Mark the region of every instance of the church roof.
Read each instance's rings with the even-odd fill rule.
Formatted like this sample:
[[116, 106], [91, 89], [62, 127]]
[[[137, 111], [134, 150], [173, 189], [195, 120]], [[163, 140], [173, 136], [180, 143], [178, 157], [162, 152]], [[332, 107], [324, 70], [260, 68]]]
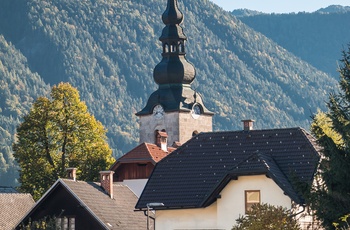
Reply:
[[177, 0], [168, 0], [167, 7], [162, 16], [162, 19], [165, 26], [163, 29], [161, 37], [159, 38], [162, 43], [163, 50], [162, 55], [163, 57], [160, 63], [155, 67], [153, 76], [156, 83], [160, 85], [167, 84], [191, 84], [195, 77], [195, 69], [193, 65], [186, 60], [185, 55], [185, 42], [187, 39], [183, 32], [183, 28], [179, 25], [183, 22], [183, 15], [178, 8]]
[[311, 183], [319, 160], [319, 149], [314, 138], [302, 128], [286, 128], [284, 129], [276, 129], [241, 131], [214, 132], [200, 133], [174, 151], [157, 164], [136, 206], [137, 209], [145, 208], [147, 203], [156, 202], [164, 203], [164, 208], [188, 208], [205, 207], [213, 203], [229, 181], [243, 175], [266, 175], [273, 179], [278, 186], [293, 200], [298, 203], [303, 203], [303, 199], [298, 193], [294, 183], [296, 179], [304, 182]]
[[215, 114], [206, 108], [203, 102], [202, 97], [199, 93], [195, 91], [188, 85], [179, 85], [175, 86], [161, 85], [156, 91], [151, 94], [148, 100], [147, 105], [139, 112], [135, 114], [139, 116], [151, 114], [155, 105], [159, 104], [163, 106], [165, 112], [182, 111], [186, 112], [190, 112], [194, 105], [197, 104], [201, 105], [202, 114], [207, 114], [211, 115]]
[[162, 19], [165, 26], [159, 39], [162, 43], [163, 52], [162, 53], [162, 60], [155, 66], [153, 73], [153, 77], [159, 88], [150, 96], [146, 106], [139, 112], [135, 114], [141, 116], [151, 114], [154, 107], [159, 104], [163, 107], [165, 112], [171, 112], [175, 111], [190, 112], [195, 104], [199, 104], [201, 108], [201, 113], [209, 115], [213, 115], [213, 113], [206, 108], [202, 100], [201, 95], [191, 88], [191, 84], [196, 76], [196, 71], [194, 66], [186, 60], [185, 43], [187, 38], [183, 32], [183, 28], [179, 25], [183, 22], [183, 14], [178, 8], [177, 0], [167, 0], [167, 7], [162, 16]]
[[142, 143], [121, 157], [117, 159], [115, 163], [111, 166], [110, 170], [111, 170], [115, 171], [117, 169], [120, 164], [138, 162], [138, 163], [145, 162], [152, 162], [154, 165], [169, 154], [171, 152], [175, 150], [175, 148], [169, 147], [168, 148], [168, 152], [163, 151], [160, 147], [154, 144], [148, 143]]

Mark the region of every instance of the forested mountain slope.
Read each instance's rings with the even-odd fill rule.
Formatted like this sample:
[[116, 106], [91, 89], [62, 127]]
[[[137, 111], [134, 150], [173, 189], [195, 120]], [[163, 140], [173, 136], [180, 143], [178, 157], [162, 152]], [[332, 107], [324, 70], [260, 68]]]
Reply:
[[[134, 113], [142, 109], [151, 92], [157, 87], [153, 80], [153, 68], [161, 59], [161, 44], [158, 40], [163, 26], [161, 16], [166, 6], [166, 0], [144, 0], [134, 1], [112, 0], [62, 0], [58, 1], [40, 0], [0, 0], [0, 32], [4, 37], [2, 42], [10, 47], [9, 51], [0, 50], [3, 69], [15, 64], [18, 78], [22, 79], [24, 85], [16, 90], [6, 87], [12, 97], [23, 97], [19, 103], [20, 113], [10, 114], [3, 112], [11, 105], [5, 104], [0, 114], [11, 126], [0, 123], [1, 127], [6, 132], [0, 132], [0, 140], [4, 140], [4, 147], [10, 149], [15, 131], [15, 127], [36, 97], [46, 94], [48, 86], [67, 80], [80, 91], [81, 97], [86, 103], [89, 109], [108, 130], [109, 142], [116, 156], [131, 149], [138, 142], [138, 128], [137, 119]], [[180, 0], [179, 5], [185, 16], [183, 27], [188, 38], [187, 49], [187, 58], [196, 66], [197, 74], [194, 86], [203, 96], [208, 108], [215, 112], [214, 130], [228, 130], [241, 129], [241, 119], [256, 119], [256, 129], [298, 126], [308, 128], [311, 114], [319, 108], [324, 109], [325, 96], [336, 86], [334, 79], [293, 55], [261, 34], [254, 31], [230, 14], [207, 0]], [[17, 85], [15, 77], [6, 72], [0, 76], [5, 82], [0, 86]], [[13, 181], [1, 179], [0, 184], [9, 184]], [[13, 164], [13, 159], [5, 160], [6, 164]], [[2, 148], [0, 154], [5, 155]], [[11, 56], [5, 54], [10, 51]]]
[[260, 32], [297, 56], [319, 69], [338, 78], [337, 67], [337, 63], [341, 56], [339, 51], [344, 49], [350, 42], [350, 32], [349, 28], [350, 14], [350, 7], [335, 6], [331, 6], [319, 10], [313, 13], [269, 14], [251, 14], [248, 16], [242, 16], [244, 11], [231, 12], [236, 15], [241, 15], [240, 19], [255, 30]]
[[17, 171], [12, 153], [11, 145], [15, 139], [14, 136], [16, 127], [20, 122], [23, 115], [27, 113], [37, 95], [46, 95], [48, 87], [47, 87], [38, 74], [34, 73], [28, 68], [26, 59], [19, 51], [15, 49], [13, 45], [7, 42], [1, 34], [0, 37], [0, 185], [9, 184], [14, 184], [14, 179], [17, 175]]

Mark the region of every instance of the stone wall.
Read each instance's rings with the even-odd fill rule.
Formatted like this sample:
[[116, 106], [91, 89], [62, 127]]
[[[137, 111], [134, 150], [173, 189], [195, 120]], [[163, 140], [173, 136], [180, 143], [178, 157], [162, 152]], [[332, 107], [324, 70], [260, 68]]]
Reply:
[[199, 132], [207, 132], [212, 131], [212, 115], [202, 115], [196, 118], [193, 117], [190, 112], [172, 112], [170, 113], [165, 113], [162, 118], [155, 118], [152, 114], [144, 116], [140, 116], [139, 123], [140, 121], [140, 143], [146, 142], [149, 143], [155, 143], [155, 130], [165, 130], [168, 135], [168, 146], [170, 146], [176, 141], [183, 143], [190, 139], [194, 131]]

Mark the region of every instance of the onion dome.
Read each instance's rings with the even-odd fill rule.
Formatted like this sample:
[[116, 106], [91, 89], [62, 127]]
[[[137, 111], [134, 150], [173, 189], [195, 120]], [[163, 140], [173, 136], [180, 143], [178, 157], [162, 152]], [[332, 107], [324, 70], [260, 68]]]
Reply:
[[160, 38], [159, 39], [162, 43], [163, 51], [162, 55], [163, 57], [160, 63], [155, 67], [153, 75], [155, 82], [160, 85], [169, 84], [191, 84], [195, 77], [196, 72], [194, 66], [186, 60], [185, 55], [185, 42], [187, 38], [183, 32], [183, 29], [180, 25], [183, 20], [183, 14], [178, 8], [177, 0], [168, 0], [167, 7], [165, 11], [162, 16], [163, 23], [166, 25], [163, 30]]
[[166, 10], [165, 11], [162, 16], [163, 23], [166, 25], [168, 25], [173, 24], [173, 25], [181, 23], [183, 19], [183, 15], [181, 11], [178, 9], [177, 4], [177, 0], [170, 0], [172, 1], [168, 1]]
[[165, 26], [159, 39], [162, 43], [163, 50], [161, 62], [154, 68], [153, 76], [155, 81], [159, 86], [157, 90], [152, 93], [149, 98], [145, 107], [135, 115], [140, 116], [152, 114], [154, 109], [157, 105], [161, 105], [165, 112], [176, 112], [174, 111], [191, 112], [196, 106], [200, 109], [200, 113], [212, 116], [214, 113], [207, 109], [204, 104], [201, 95], [191, 88], [191, 84], [195, 78], [196, 72], [194, 66], [185, 58], [185, 42], [187, 38], [183, 32], [183, 28], [179, 25], [183, 22], [183, 14], [178, 8], [177, 0], [168, 0], [166, 9], [162, 16], [162, 20]]

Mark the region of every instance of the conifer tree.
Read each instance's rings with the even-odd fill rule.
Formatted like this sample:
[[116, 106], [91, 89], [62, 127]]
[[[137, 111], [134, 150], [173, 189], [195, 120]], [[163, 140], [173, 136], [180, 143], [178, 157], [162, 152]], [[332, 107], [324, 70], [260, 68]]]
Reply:
[[319, 114], [314, 117], [311, 129], [312, 133], [316, 136], [319, 144], [322, 148], [322, 155], [318, 175], [318, 183], [311, 191], [309, 199], [311, 206], [315, 211], [317, 217], [321, 220], [323, 225], [328, 229], [333, 229], [332, 223], [336, 221], [343, 216], [350, 213], [350, 45], [347, 50], [342, 51], [341, 67], [339, 68], [340, 78], [339, 84], [340, 88], [339, 92], [331, 93], [327, 103], [328, 111], [325, 116]]
[[80, 101], [78, 90], [74, 88], [68, 83], [61, 83], [51, 89], [51, 100], [47, 98], [43, 97], [38, 98], [33, 105], [28, 115], [24, 116], [24, 120], [17, 129], [17, 141], [13, 144], [14, 155], [20, 167], [19, 172], [20, 191], [31, 193], [35, 199], [40, 198], [43, 193], [59, 178], [66, 176], [65, 168], [72, 167], [77, 167], [77, 178], [81, 180], [92, 181], [97, 180], [99, 176], [99, 171], [107, 169], [113, 161], [112, 152], [106, 141], [106, 131], [100, 122], [90, 115], [84, 102]]

